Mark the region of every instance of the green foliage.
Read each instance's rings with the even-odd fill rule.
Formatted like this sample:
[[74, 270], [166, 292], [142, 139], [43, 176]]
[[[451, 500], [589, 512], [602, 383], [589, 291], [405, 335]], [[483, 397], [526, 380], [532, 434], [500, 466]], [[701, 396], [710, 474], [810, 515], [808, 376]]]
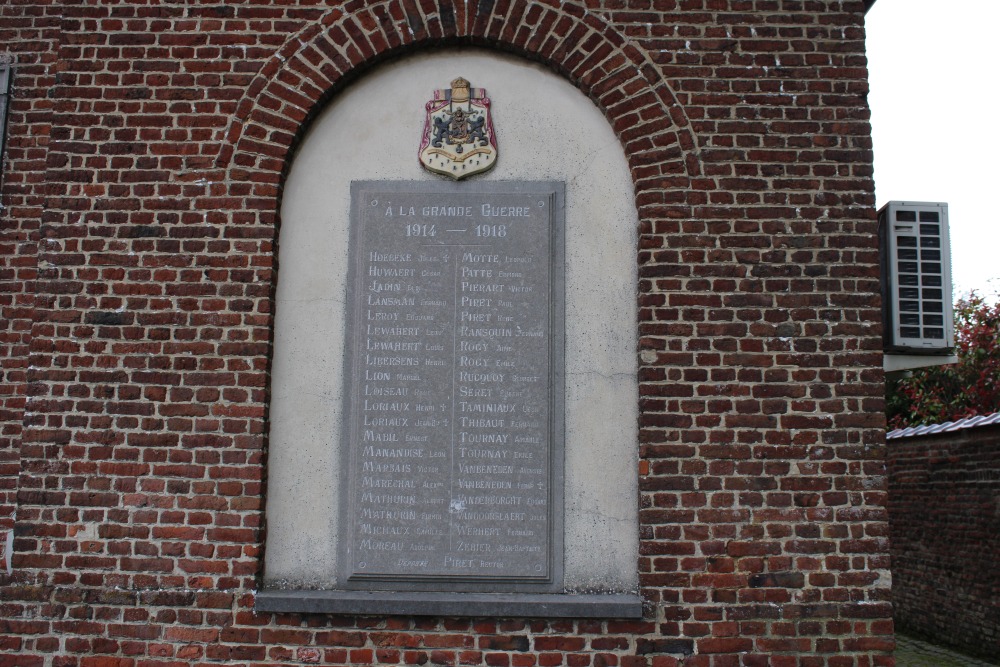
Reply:
[[889, 429], [946, 422], [977, 415], [983, 415], [1000, 411], [1000, 307], [1000, 302], [992, 304], [973, 292], [955, 303], [955, 340], [958, 363], [916, 370], [909, 376], [887, 382], [886, 409]]

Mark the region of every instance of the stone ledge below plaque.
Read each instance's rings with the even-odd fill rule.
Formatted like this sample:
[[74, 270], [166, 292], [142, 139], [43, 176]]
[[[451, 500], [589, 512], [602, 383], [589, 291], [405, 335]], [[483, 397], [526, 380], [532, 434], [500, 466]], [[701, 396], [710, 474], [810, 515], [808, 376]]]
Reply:
[[642, 617], [642, 598], [633, 594], [504, 594], [485, 593], [344, 591], [289, 590], [263, 590], [256, 594], [255, 609], [258, 613], [312, 613], [366, 615], [446, 616], [455, 617], [584, 618], [601, 618], [638, 619]]

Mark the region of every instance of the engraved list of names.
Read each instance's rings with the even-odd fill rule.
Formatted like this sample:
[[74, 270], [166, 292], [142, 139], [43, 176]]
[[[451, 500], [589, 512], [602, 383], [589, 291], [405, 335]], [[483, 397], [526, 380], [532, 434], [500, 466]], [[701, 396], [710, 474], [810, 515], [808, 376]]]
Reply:
[[411, 182], [355, 182], [352, 188], [352, 205], [345, 399], [341, 570], [347, 582], [364, 587], [406, 583], [434, 582], [455, 588], [482, 583], [535, 586], [558, 583], [562, 562], [563, 276], [563, 185], [549, 182], [497, 182], [470, 184]]

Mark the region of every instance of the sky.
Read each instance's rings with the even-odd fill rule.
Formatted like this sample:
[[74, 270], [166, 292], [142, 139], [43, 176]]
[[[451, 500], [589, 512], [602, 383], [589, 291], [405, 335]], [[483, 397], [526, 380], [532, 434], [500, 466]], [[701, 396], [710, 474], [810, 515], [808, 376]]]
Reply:
[[867, 46], [877, 207], [892, 200], [948, 202], [952, 256], [952, 271], [955, 296], [962, 296], [972, 290], [995, 299], [1000, 297], [1000, 54], [1000, 0], [878, 0], [866, 16]]

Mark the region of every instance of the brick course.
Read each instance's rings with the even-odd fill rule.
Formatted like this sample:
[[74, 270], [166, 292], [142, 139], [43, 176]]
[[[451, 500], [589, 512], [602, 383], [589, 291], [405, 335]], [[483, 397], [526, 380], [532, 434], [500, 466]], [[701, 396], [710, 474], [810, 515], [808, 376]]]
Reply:
[[[12, 665], [117, 665], [207, 663], [280, 663], [705, 666], [860, 666], [892, 664], [877, 257], [862, 2], [831, 0], [450, 1], [189, 3], [97, 0], [89, 3], [12, 2], [0, 9], [0, 37], [17, 60], [2, 195], [3, 410], [0, 437], [0, 529], [16, 525], [11, 575], [0, 575], [0, 658]], [[639, 214], [640, 426], [640, 581], [647, 608], [643, 621], [368, 618], [255, 614], [251, 609], [262, 561], [268, 370], [277, 215], [284, 170], [309, 121], [343, 86], [381, 60], [447, 44], [477, 45], [521, 54], [561, 72], [597, 103], [620, 138], [633, 173]]]

